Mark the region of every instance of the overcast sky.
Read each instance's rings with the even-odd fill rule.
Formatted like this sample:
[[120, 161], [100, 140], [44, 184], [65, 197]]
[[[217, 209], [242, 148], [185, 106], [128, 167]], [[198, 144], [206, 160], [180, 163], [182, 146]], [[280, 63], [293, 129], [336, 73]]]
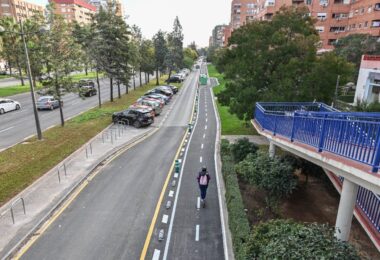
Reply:
[[[129, 17], [126, 22], [129, 24], [135, 24], [142, 28], [143, 36], [150, 38], [160, 29], [171, 32], [175, 16], [178, 16], [183, 28], [184, 36], [184, 44], [187, 45], [194, 40], [197, 45], [203, 47], [208, 46], [208, 40], [214, 26], [218, 24], [227, 24], [229, 21], [230, 8], [231, 0], [123, 0], [124, 9]], [[46, 5], [48, 0], [29, 0], [27, 1]]]

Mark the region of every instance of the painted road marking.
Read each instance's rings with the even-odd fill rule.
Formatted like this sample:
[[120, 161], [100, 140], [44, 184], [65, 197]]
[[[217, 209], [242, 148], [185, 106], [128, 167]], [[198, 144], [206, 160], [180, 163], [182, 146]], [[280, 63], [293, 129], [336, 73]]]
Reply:
[[2, 130], [0, 130], [0, 133], [3, 132], [7, 131], [15, 127], [13, 126], [6, 128]]
[[175, 173], [174, 176], [174, 178], [178, 178], [178, 173]]
[[205, 115], [207, 119], [207, 112]]
[[173, 189], [172, 191], [171, 189], [169, 192], [169, 196], [168, 194], [169, 197], [173, 197], [174, 193]]
[[204, 133], [203, 138], [205, 138], [205, 134]]
[[206, 122], [208, 122], [208, 118], [206, 118]]
[[205, 127], [205, 130], [207, 130], [207, 124]]
[[196, 230], [195, 241], [199, 241], [199, 234], [200, 230], [198, 229], [200, 229], [200, 225], [196, 225]]
[[202, 163], [203, 159], [201, 155], [200, 158], [200, 163]]
[[154, 252], [152, 259], [153, 260], [159, 260], [160, 254], [160, 250], [155, 249]]
[[197, 197], [197, 208], [199, 211], [200, 207], [200, 197]]
[[167, 224], [169, 216], [165, 214], [164, 214], [162, 218], [162, 223]]
[[202, 142], [201, 147], [202, 150], [204, 146], [204, 145]]

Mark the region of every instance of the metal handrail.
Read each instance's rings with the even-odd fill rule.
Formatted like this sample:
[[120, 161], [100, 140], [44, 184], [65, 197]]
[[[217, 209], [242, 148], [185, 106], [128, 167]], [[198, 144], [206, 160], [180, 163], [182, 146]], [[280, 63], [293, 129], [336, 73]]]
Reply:
[[26, 215], [26, 211], [24, 199], [21, 197], [12, 202], [10, 207], [11, 215], [13, 223], [14, 224], [15, 224], [15, 220], [14, 216], [13, 207], [17, 202], [21, 200], [22, 202], [23, 207], [24, 215]]

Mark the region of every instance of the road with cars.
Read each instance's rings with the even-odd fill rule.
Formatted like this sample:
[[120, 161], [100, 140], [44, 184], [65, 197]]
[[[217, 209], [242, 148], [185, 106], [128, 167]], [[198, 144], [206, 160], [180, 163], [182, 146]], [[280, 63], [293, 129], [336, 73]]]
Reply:
[[[190, 74], [184, 83], [183, 87], [173, 100], [165, 107], [159, 121], [165, 119], [161, 124], [157, 122], [149, 127], [160, 127], [153, 135], [123, 153], [103, 168], [101, 172], [94, 177], [89, 184], [24, 254], [21, 259], [139, 259], [156, 209], [166, 181], [171, 175], [171, 167], [186, 131], [192, 112], [194, 100], [196, 94], [199, 70]], [[199, 163], [193, 164], [193, 171], [198, 171]], [[166, 118], [165, 113], [169, 110], [170, 112]]]
[[[36, 130], [32, 104], [30, 93], [25, 93], [13, 96], [7, 98], [17, 101], [22, 105], [20, 110], [10, 112], [0, 115], [0, 151], [1, 151], [20, 142], [29, 137], [36, 134]], [[79, 97], [77, 93], [69, 93], [63, 96], [64, 105], [63, 109], [65, 120], [66, 120], [80, 113], [88, 110], [93, 107], [97, 106], [98, 102], [98, 95], [83, 99]], [[55, 111], [43, 110], [38, 112], [42, 129], [44, 130], [60, 123], [59, 109], [53, 110]], [[100, 80], [101, 88], [101, 96], [102, 102], [109, 101], [110, 99], [109, 80], [105, 78]], [[117, 86], [114, 86], [114, 97], [117, 96]], [[139, 78], [136, 76], [136, 85], [140, 86]], [[125, 93], [125, 87], [122, 87], [122, 93]], [[142, 80], [144, 84], [145, 82], [144, 76]]]

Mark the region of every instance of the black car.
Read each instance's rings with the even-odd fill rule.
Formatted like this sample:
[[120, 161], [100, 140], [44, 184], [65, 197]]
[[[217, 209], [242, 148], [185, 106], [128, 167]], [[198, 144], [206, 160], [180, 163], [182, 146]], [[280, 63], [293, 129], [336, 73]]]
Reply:
[[172, 93], [163, 89], [156, 88], [154, 89], [153, 89], [149, 91], [146, 93], [145, 94], [145, 95], [154, 94], [161, 94], [166, 96], [170, 98], [172, 95]]
[[178, 91], [178, 88], [176, 86], [172, 85], [167, 85], [169, 88], [170, 86], [170, 88], [175, 95]]
[[91, 86], [95, 88], [95, 84], [94, 81], [87, 79], [84, 79], [80, 80], [77, 84], [78, 87], [89, 86]]
[[175, 75], [173, 76], [172, 76], [165, 81], [165, 82], [170, 83], [181, 83], [182, 81], [182, 80], [179, 76]]
[[151, 113], [151, 112], [145, 109], [135, 108], [131, 108], [133, 109], [128, 109], [124, 111], [114, 113], [112, 117], [112, 119], [114, 123], [123, 122], [128, 125], [132, 125], [137, 128], [141, 127], [142, 126], [147, 126], [153, 123], [154, 122], [154, 118]]
[[79, 96], [84, 97], [89, 97], [93, 96], [97, 94], [97, 90], [94, 86], [88, 85], [84, 86], [81, 86], [79, 89]]

